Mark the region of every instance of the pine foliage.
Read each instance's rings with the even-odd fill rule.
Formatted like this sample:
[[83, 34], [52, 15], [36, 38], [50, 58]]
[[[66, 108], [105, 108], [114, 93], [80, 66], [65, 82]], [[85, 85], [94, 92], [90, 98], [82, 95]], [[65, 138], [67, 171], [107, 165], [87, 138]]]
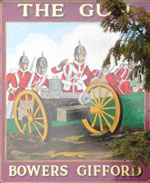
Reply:
[[146, 166], [150, 166], [150, 131], [145, 131], [143, 132], [127, 133], [125, 138], [122, 139], [114, 142], [110, 144], [110, 146], [114, 153], [114, 155], [119, 156], [121, 155], [122, 157], [125, 161], [129, 160], [133, 162], [133, 166], [136, 167], [140, 165], [140, 163], [142, 163]]
[[120, 32], [121, 36], [120, 37], [116, 42], [114, 46], [110, 49], [108, 54], [104, 62], [103, 67], [108, 64], [110, 64], [110, 61], [112, 57], [115, 59], [115, 63], [117, 64], [117, 62], [121, 59], [119, 58], [123, 58], [123, 61], [134, 62], [136, 65], [132, 73], [132, 76], [139, 76], [140, 79], [144, 77], [144, 87], [146, 90], [150, 90], [150, 13], [147, 12], [144, 8], [140, 7], [130, 6], [129, 11], [127, 3], [122, 0], [101, 0], [98, 2], [100, 2], [102, 6], [102, 10], [106, 10], [109, 12], [111, 12], [110, 15], [104, 18], [101, 24], [105, 32], [109, 31], [110, 32]]
[[[145, 9], [141, 7], [131, 6], [129, 10], [126, 2], [122, 0], [98, 0], [97, 3], [101, 3], [102, 9], [110, 13], [110, 15], [104, 18], [101, 24], [105, 32], [120, 32], [120, 38], [116, 42], [114, 46], [110, 49], [106, 58], [104, 62], [103, 67], [108, 64], [109, 64], [112, 57], [114, 58], [116, 65], [120, 59], [123, 58], [123, 61], [133, 62], [136, 65], [133, 70], [132, 76], [138, 76], [140, 79], [144, 77], [144, 86], [145, 90], [150, 91], [150, 14]], [[127, 133], [125, 138], [115, 141], [110, 145], [115, 155], [120, 155], [125, 160], [129, 160], [133, 162], [134, 167], [137, 167], [141, 162], [146, 166], [150, 166], [150, 131], [141, 131], [143, 132], [131, 133]]]

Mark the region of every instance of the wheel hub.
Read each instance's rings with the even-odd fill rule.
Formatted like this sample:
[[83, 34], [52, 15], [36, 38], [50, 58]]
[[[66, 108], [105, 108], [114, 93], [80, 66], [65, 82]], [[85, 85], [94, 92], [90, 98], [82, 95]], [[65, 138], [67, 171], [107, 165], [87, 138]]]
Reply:
[[102, 108], [101, 104], [97, 104], [97, 105], [91, 107], [90, 109], [90, 113], [93, 114], [98, 114], [102, 113]]
[[29, 123], [33, 122], [33, 118], [32, 115], [28, 115], [27, 118]]

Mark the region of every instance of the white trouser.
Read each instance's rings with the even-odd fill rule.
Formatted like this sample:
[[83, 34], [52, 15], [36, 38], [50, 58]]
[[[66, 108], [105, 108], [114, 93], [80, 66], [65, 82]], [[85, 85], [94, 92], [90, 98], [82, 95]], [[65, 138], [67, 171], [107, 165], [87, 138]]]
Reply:
[[14, 101], [8, 101], [7, 106], [6, 112], [7, 114], [7, 119], [13, 119], [13, 105]]

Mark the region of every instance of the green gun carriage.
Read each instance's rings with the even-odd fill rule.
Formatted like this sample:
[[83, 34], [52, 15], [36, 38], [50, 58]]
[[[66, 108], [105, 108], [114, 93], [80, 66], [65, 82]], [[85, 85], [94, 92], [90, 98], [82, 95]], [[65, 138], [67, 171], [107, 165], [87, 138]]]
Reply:
[[73, 93], [67, 93], [62, 91], [62, 84], [60, 79], [57, 78], [49, 80], [49, 88], [43, 88], [40, 95], [32, 90], [24, 90], [19, 93], [15, 101], [14, 100], [13, 112], [15, 123], [18, 129], [22, 133], [31, 133], [36, 132], [40, 136], [43, 141], [49, 138], [51, 131], [51, 122], [56, 120], [61, 121], [67, 122], [77, 120], [81, 120], [83, 124], [89, 132], [95, 135], [103, 135], [109, 132], [113, 133], [119, 128], [121, 119], [121, 103], [119, 98], [117, 94], [113, 88], [106, 83], [101, 82], [99, 83], [94, 83], [88, 86], [83, 94]]

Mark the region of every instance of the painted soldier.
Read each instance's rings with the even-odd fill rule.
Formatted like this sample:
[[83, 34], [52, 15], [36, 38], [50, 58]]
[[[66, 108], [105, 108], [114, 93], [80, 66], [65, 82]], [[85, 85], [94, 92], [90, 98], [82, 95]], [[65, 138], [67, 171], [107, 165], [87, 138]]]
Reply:
[[130, 86], [130, 82], [129, 78], [130, 68], [126, 65], [128, 64], [121, 64], [116, 70], [108, 75], [107, 76], [106, 78], [108, 83], [113, 86], [113, 87], [117, 92], [120, 95], [124, 94], [128, 94], [132, 92], [133, 92], [133, 88], [131, 87]]
[[38, 93], [41, 89], [42, 86], [44, 86], [48, 87], [48, 79], [46, 75], [45, 74], [47, 70], [48, 65], [47, 60], [43, 55], [43, 53], [41, 58], [40, 56], [37, 60], [36, 65], [36, 70], [35, 72], [26, 74], [23, 78], [19, 85], [20, 88], [25, 89], [31, 89], [37, 92]]
[[17, 95], [21, 90], [19, 87], [19, 84], [22, 79], [25, 75], [29, 73], [28, 70], [29, 60], [27, 56], [26, 57], [23, 51], [23, 56], [20, 57], [19, 62], [19, 67], [18, 71], [16, 71], [12, 70], [11, 72], [7, 74], [6, 84], [8, 93], [9, 93], [8, 97], [8, 101], [12, 101], [15, 100], [15, 99]]
[[111, 67], [110, 69], [110, 64], [106, 65], [103, 69], [102, 67], [102, 71], [98, 70], [94, 70], [92, 71], [94, 75], [98, 77], [102, 82], [106, 82], [114, 88], [119, 95], [123, 94], [127, 94], [133, 92], [133, 90], [131, 86], [130, 88], [129, 74], [130, 70], [126, 64], [121, 64], [119, 68], [114, 69], [114, 67]]
[[113, 72], [112, 72], [114, 68], [115, 67], [110, 67], [110, 64], [106, 65], [104, 65], [106, 66], [102, 68], [102, 70], [95, 69], [91, 72], [95, 75], [94, 76], [98, 78], [100, 82], [103, 82], [108, 83], [114, 86], [118, 83], [117, 82]]
[[[135, 89], [139, 87], [140, 86], [131, 85], [131, 82], [129, 76], [136, 64], [132, 62], [130, 62], [130, 64], [129, 62], [127, 66], [127, 64], [123, 64], [123, 62], [120, 67], [120, 69], [119, 67], [117, 71], [116, 69], [116, 77], [120, 82], [118, 87], [122, 95], [123, 94], [128, 94], [139, 90]], [[136, 83], [138, 82], [133, 82]]]
[[143, 80], [140, 80], [140, 77], [138, 74], [136, 77], [134, 75], [133, 78], [130, 82], [130, 87], [132, 87], [134, 93], [135, 92], [143, 92], [144, 91], [143, 84], [144, 86], [143, 78], [141, 78]]
[[93, 74], [90, 70], [88, 66], [85, 61], [86, 55], [87, 55], [85, 47], [82, 45], [81, 44], [79, 40], [79, 45], [77, 46], [76, 47], [74, 51], [74, 59], [73, 63], [66, 64], [67, 60], [63, 60], [58, 66], [52, 68], [51, 71], [54, 73], [58, 73], [62, 71], [63, 72], [62, 77], [63, 87], [63, 91], [65, 92], [82, 93], [86, 87], [87, 86], [95, 79]]
[[17, 96], [22, 90], [19, 86], [19, 84], [24, 76], [29, 73], [28, 70], [29, 60], [27, 56], [26, 57], [24, 52], [23, 51], [23, 56], [20, 57], [19, 62], [19, 69], [17, 70], [11, 70], [11, 72], [7, 74], [6, 81], [6, 85], [8, 93], [8, 102], [7, 106], [8, 104], [7, 111], [7, 118], [13, 118], [12, 110], [13, 106], [13, 102]]
[[116, 77], [118, 81], [127, 80], [129, 79], [130, 68], [126, 65], [128, 64], [124, 64], [122, 63], [114, 72]]

